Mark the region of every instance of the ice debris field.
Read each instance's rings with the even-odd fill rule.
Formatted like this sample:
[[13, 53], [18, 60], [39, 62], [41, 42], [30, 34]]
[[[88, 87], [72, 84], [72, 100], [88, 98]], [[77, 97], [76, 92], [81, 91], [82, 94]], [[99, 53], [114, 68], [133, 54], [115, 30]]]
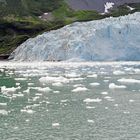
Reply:
[[1, 62], [0, 65], [0, 132], [0, 139], [5, 140], [18, 139], [16, 140], [27, 139], [32, 139], [36, 140], [40, 139], [45, 140], [46, 138], [55, 140], [62, 139], [66, 139], [70, 140], [74, 138], [81, 140], [91, 139], [93, 138], [98, 140], [103, 139], [115, 139], [117, 140], [131, 137], [140, 138], [140, 119], [139, 121], [140, 113], [140, 62], [115, 62], [101, 63], [97, 62], [93, 63], [73, 63], [69, 62], [47, 63], [27, 63], [5, 62]]

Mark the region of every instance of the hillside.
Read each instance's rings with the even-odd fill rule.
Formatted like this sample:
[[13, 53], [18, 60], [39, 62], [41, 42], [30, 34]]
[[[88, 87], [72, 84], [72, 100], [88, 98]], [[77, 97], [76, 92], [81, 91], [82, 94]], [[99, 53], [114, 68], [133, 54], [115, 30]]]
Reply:
[[[119, 6], [119, 7], [109, 11], [111, 12], [103, 15], [102, 15], [98, 12], [94, 11], [97, 9], [87, 9], [85, 10], [81, 8], [82, 9], [73, 9], [72, 5], [70, 5], [68, 0], [67, 1], [61, 0], [0, 0], [0, 17], [1, 15], [0, 24], [0, 54], [9, 54], [18, 46], [23, 42], [29, 38], [34, 37], [39, 34], [45, 32], [43, 31], [48, 31], [59, 28], [76, 21], [85, 21], [101, 19], [110, 16], [117, 16], [124, 15], [138, 11], [140, 11], [140, 3], [135, 3], [128, 5], [134, 8], [133, 10], [132, 10], [126, 6], [129, 6], [125, 4], [126, 5]], [[100, 5], [96, 4], [96, 8]], [[76, 0], [75, 3], [76, 4], [78, 0]]]

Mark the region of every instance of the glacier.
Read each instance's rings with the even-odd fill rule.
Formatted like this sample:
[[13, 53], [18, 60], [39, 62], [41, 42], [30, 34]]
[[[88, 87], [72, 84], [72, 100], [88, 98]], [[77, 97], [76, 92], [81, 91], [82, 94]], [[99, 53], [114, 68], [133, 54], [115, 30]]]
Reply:
[[133, 61], [140, 60], [140, 12], [139, 12], [125, 16], [117, 17], [118, 18], [110, 17], [105, 19], [87, 22], [76, 22], [72, 24], [66, 26], [60, 29], [51, 31], [50, 32], [46, 32], [34, 38], [29, 39], [22, 44], [16, 49], [13, 52], [10, 57], [15, 61], [72, 61]]

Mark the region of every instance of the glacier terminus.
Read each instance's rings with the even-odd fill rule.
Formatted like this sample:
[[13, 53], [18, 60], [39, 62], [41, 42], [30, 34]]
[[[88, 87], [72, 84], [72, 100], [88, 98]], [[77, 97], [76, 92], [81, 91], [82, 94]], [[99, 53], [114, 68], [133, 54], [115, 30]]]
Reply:
[[77, 22], [66, 26], [60, 29], [51, 31], [50, 32], [46, 32], [34, 38], [29, 39], [18, 47], [11, 55], [10, 58], [16, 61], [67, 61], [65, 60], [74, 61], [129, 61], [133, 61], [140, 60], [140, 13], [138, 12], [133, 14], [116, 18], [112, 17], [100, 20], [93, 21], [87, 22]]

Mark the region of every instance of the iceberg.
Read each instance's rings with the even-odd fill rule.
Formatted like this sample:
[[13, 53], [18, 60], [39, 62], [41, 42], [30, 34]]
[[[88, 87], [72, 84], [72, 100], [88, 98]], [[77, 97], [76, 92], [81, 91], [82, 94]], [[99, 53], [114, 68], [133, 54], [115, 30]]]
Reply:
[[34, 38], [31, 38], [22, 44], [11, 54], [10, 59], [12, 59], [12, 57], [14, 61], [67, 61], [71, 60], [76, 61], [76, 60], [89, 61], [133, 61], [140, 60], [140, 12], [139, 12], [125, 16], [117, 17], [118, 18], [110, 17], [105, 19], [87, 22], [76, 22], [70, 25], [68, 25], [60, 29], [51, 31], [50, 32], [46, 32]]

